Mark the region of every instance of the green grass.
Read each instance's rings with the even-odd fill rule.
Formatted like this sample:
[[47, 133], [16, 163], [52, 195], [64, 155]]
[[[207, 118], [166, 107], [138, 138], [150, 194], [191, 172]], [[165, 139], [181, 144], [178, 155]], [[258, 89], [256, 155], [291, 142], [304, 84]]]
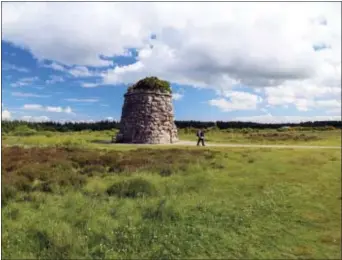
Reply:
[[130, 87], [128, 88], [128, 92], [133, 89], [150, 90], [159, 90], [163, 92], [170, 93], [172, 93], [171, 86], [170, 88], [170, 83], [167, 81], [162, 80], [157, 78], [158, 77], [147, 77], [145, 78], [140, 80], [136, 83]]
[[[307, 130], [309, 131], [292, 131], [280, 132], [276, 130], [254, 130], [244, 133], [240, 130], [234, 129], [228, 130], [209, 130], [206, 134], [206, 141], [209, 143], [222, 143], [245, 144], [269, 144], [294, 145], [341, 146], [341, 130], [319, 131]], [[99, 148], [120, 150], [125, 149], [125, 150], [135, 148], [135, 145], [124, 145], [120, 144], [110, 145], [102, 142], [111, 140], [112, 136], [116, 136], [117, 130], [111, 131], [87, 131], [62, 133], [58, 132], [38, 132], [33, 135], [25, 136], [15, 135], [15, 133], [2, 136], [3, 145], [16, 145], [39, 146], [65, 146], [78, 147]], [[182, 129], [178, 131], [180, 140], [188, 140], [193, 141], [196, 145], [197, 139], [195, 130]], [[153, 148], [156, 146], [152, 145], [148, 148]]]
[[[315, 130], [301, 131], [286, 131], [282, 132], [275, 130], [254, 130], [246, 131], [245, 133], [236, 129], [230, 129], [226, 130], [209, 130], [206, 135], [207, 142], [220, 143], [250, 144], [273, 144], [304, 145], [341, 146], [341, 130], [320, 131]], [[179, 133], [181, 139], [186, 140], [192, 140], [196, 139], [195, 130], [180, 130]]]
[[143, 149], [124, 151], [113, 151], [67, 148], [39, 148], [25, 149], [18, 147], [2, 148], [3, 157], [2, 172], [2, 257], [12, 259], [43, 258], [97, 258], [116, 259], [149, 258], [153, 259], [188, 258], [229, 259], [233, 258], [256, 259], [292, 259], [297, 258], [320, 259], [339, 259], [341, 239], [341, 155], [339, 150], [299, 150], [224, 148], [198, 149], [194, 148], [172, 149], [163, 148], [163, 153], [156, 149]]
[[69, 132], [64, 133], [62, 132], [38, 132], [34, 135], [26, 136], [7, 135], [3, 135], [2, 138], [3, 144], [8, 145], [19, 145], [50, 146], [54, 146], [58, 145], [63, 146], [86, 146], [93, 147], [98, 145], [102, 141], [110, 141], [112, 137], [117, 133], [117, 129], [112, 131], [91, 131]]

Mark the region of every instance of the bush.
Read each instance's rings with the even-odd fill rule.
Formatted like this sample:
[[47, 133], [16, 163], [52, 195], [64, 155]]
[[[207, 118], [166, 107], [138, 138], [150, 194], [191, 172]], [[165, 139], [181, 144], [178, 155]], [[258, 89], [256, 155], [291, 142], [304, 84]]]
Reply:
[[36, 179], [38, 180], [33, 181], [32, 185], [31, 186], [31, 190], [34, 191], [51, 192], [53, 191], [53, 186], [51, 182], [47, 181], [43, 181]]
[[12, 185], [18, 190], [28, 192], [35, 191], [52, 192], [58, 186], [68, 186], [79, 187], [85, 183], [85, 177], [78, 173], [72, 167], [71, 162], [65, 161], [58, 161], [50, 163], [30, 163], [23, 164], [20, 168], [13, 171], [5, 171], [5, 173], [2, 177], [3, 182], [7, 185]]
[[161, 169], [159, 173], [160, 175], [160, 176], [164, 177], [168, 177], [172, 175], [173, 174], [173, 170], [170, 168], [163, 168], [165, 169]]
[[108, 172], [111, 173], [121, 173], [125, 171], [124, 166], [121, 166], [120, 163], [112, 163], [111, 166], [109, 166]]
[[89, 176], [101, 175], [105, 173], [106, 171], [105, 167], [101, 165], [86, 165], [81, 171], [82, 174]]
[[37, 131], [31, 128], [26, 125], [20, 125], [16, 127], [13, 132], [13, 135], [18, 136], [29, 136], [34, 135], [38, 132]]
[[160, 221], [174, 221], [179, 219], [180, 215], [172, 206], [167, 204], [165, 200], [161, 200], [158, 204], [147, 208], [143, 211], [142, 217], [145, 219], [155, 220]]
[[251, 128], [244, 128], [240, 131], [245, 134], [253, 132], [253, 129]]
[[163, 92], [172, 93], [171, 86], [170, 88], [170, 83], [166, 81], [158, 79], [157, 77], [147, 77], [143, 79], [138, 81], [138, 82], [129, 88], [128, 91], [135, 90], [135, 89], [148, 90], [160, 90]]
[[325, 126], [323, 130], [328, 131], [336, 130], [337, 129], [333, 126]]
[[2, 206], [3, 206], [7, 205], [8, 201], [14, 198], [15, 198], [17, 190], [12, 186], [3, 185], [2, 187], [1, 194], [1, 200]]
[[115, 183], [108, 188], [107, 190], [107, 194], [111, 196], [115, 195], [122, 198], [132, 198], [143, 197], [152, 196], [156, 195], [157, 191], [154, 185], [148, 181], [141, 178], [133, 178], [135, 179], [131, 179]]
[[48, 137], [53, 137], [55, 134], [51, 132], [45, 132], [45, 136]]
[[86, 141], [82, 140], [84, 139], [73, 140], [69, 139], [71, 140], [66, 140], [61, 143], [57, 144], [56, 143], [56, 147], [64, 147], [72, 149], [77, 148], [81, 148], [86, 145]]

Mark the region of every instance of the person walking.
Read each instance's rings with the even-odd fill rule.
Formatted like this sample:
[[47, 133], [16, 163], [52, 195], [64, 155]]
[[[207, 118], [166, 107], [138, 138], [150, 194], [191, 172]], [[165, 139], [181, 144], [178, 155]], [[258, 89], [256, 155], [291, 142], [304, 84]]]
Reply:
[[205, 146], [204, 139], [204, 131], [205, 130], [201, 129], [197, 131], [197, 135], [198, 139], [197, 146], [201, 145], [199, 144], [202, 143], [202, 146]]

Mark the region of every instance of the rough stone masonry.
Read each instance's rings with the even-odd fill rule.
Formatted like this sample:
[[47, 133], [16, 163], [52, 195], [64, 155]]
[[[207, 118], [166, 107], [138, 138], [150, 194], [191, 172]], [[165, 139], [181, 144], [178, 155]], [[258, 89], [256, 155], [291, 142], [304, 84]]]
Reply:
[[161, 144], [172, 143], [178, 141], [177, 129], [174, 122], [172, 99], [172, 94], [158, 89], [137, 89], [130, 87], [125, 95], [120, 124], [120, 130], [116, 138], [116, 142], [125, 143]]

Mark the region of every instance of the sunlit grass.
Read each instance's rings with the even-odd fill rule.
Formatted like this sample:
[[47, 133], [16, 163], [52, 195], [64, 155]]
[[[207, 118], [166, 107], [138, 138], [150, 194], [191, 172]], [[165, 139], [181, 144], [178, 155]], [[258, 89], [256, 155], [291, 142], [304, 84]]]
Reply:
[[222, 148], [198, 149], [194, 148], [177, 149], [144, 149], [125, 151], [113, 151], [64, 148], [25, 149], [17, 148], [3, 148], [2, 202], [2, 258], [16, 259], [39, 258], [45, 259], [60, 258], [104, 258], [108, 259], [157, 258], [202, 258], [285, 259], [299, 258], [320, 259], [336, 259], [340, 258], [341, 228], [341, 155], [339, 150], [301, 150]]
[[[220, 143], [250, 144], [289, 144], [312, 145], [341, 146], [341, 130], [319, 131], [310, 130], [306, 131], [285, 131], [283, 132], [275, 130], [257, 130], [256, 129], [243, 133], [242, 131], [234, 130], [211, 130], [206, 134], [206, 138], [207, 142]], [[190, 132], [186, 130], [180, 130], [179, 133], [181, 139], [186, 140], [196, 140], [195, 132]]]
[[[252, 130], [245, 133], [238, 129], [232, 130], [209, 130], [206, 134], [206, 141], [209, 143], [215, 143], [220, 144], [224, 143], [239, 144], [263, 144], [296, 145], [338, 146], [341, 146], [341, 130], [319, 131], [288, 131], [280, 132], [276, 130]], [[47, 146], [70, 146], [77, 147], [100, 148], [120, 150], [123, 149], [132, 149], [136, 145], [118, 144], [113, 145], [109, 143], [116, 134], [118, 130], [110, 131], [87, 131], [60, 133], [61, 132], [38, 132], [34, 135], [28, 136], [15, 136], [10, 134], [2, 137], [3, 145]], [[193, 141], [195, 146], [197, 141], [195, 133], [195, 130], [187, 130], [181, 129], [179, 132], [179, 140]], [[154, 144], [146, 147], [152, 148], [156, 147]], [[159, 149], [164, 146], [158, 146]]]

